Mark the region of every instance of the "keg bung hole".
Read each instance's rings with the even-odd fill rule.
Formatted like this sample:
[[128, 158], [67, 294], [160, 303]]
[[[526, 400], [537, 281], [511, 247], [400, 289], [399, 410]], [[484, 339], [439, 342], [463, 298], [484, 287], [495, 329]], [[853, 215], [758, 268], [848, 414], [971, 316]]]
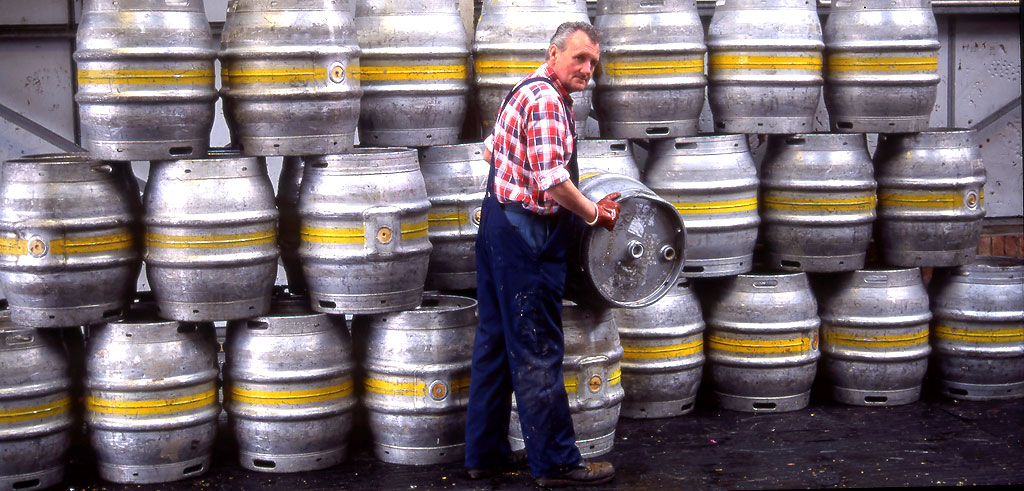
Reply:
[[181, 147], [173, 147], [168, 150], [171, 155], [187, 155], [193, 153], [193, 146], [183, 146]]
[[670, 132], [668, 127], [649, 127], [644, 131], [648, 135], [666, 135]]
[[35, 487], [40, 484], [40, 479], [31, 479], [29, 480], [19, 481], [12, 484], [12, 489], [20, 490], [21, 489], [30, 489]]
[[675, 259], [676, 255], [675, 249], [672, 246], [666, 245], [662, 247], [660, 252], [663, 259], [667, 261], [671, 261]]
[[266, 469], [272, 469], [276, 468], [276, 463], [273, 461], [262, 459], [253, 459], [253, 466], [256, 467]]
[[773, 410], [777, 408], [777, 404], [773, 402], [755, 402], [752, 407], [756, 410]]
[[838, 128], [847, 129], [851, 129], [854, 127], [853, 123], [849, 122], [838, 122], [837, 125]]
[[629, 256], [635, 259], [640, 259], [643, 255], [645, 251], [643, 244], [638, 241], [634, 240], [627, 243], [627, 249]]
[[204, 464], [197, 464], [183, 469], [183, 475], [187, 475], [196, 473], [201, 472], [204, 468]]
[[888, 398], [885, 396], [867, 396], [863, 399], [865, 403], [883, 403], [887, 402]]

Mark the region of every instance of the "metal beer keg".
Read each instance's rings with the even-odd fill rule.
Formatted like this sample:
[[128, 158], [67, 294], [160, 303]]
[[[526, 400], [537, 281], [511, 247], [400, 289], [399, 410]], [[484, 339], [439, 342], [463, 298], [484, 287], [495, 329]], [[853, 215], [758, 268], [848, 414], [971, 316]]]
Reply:
[[580, 176], [587, 176], [596, 173], [607, 173], [620, 174], [635, 180], [640, 180], [640, 174], [630, 142], [626, 140], [587, 140], [581, 139], [576, 141], [578, 165]]

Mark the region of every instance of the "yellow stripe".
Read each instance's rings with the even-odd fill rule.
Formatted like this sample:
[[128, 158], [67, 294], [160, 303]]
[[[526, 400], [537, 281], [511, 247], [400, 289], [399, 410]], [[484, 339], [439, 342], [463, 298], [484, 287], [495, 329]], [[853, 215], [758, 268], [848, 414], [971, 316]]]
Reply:
[[874, 195], [839, 199], [831, 199], [780, 197], [766, 195], [762, 197], [761, 203], [768, 209], [809, 211], [829, 212], [850, 211], [864, 211], [873, 209], [877, 203]]
[[995, 343], [1024, 342], [1024, 325], [1015, 328], [991, 330], [985, 330], [961, 329], [938, 325], [933, 328], [933, 335], [938, 338], [955, 341], [961, 341], [979, 343]]
[[783, 353], [798, 353], [809, 351], [811, 347], [811, 341], [809, 337], [805, 337], [786, 339], [771, 339], [767, 340], [726, 338], [711, 335], [708, 339], [710, 349], [740, 353], [770, 354]]
[[421, 382], [394, 382], [370, 378], [364, 380], [364, 385], [367, 391], [388, 395], [422, 396], [426, 394], [426, 384]]
[[155, 85], [192, 84], [212, 84], [214, 80], [213, 69], [172, 70], [136, 69], [126, 69], [122, 70], [77, 70], [78, 85]]
[[703, 339], [680, 344], [659, 346], [631, 346], [623, 345], [624, 355], [624, 359], [662, 359], [688, 356], [703, 352]]
[[718, 213], [730, 213], [754, 210], [757, 209], [757, 197], [735, 200], [708, 202], [686, 203], [672, 203], [680, 215], [692, 215]]
[[450, 385], [450, 391], [453, 393], [467, 393], [470, 388], [470, 376], [467, 375], [463, 377], [451, 380]]
[[490, 60], [478, 59], [475, 64], [476, 73], [530, 73], [537, 69], [541, 63], [540, 61], [499, 60]]
[[704, 72], [704, 64], [702, 58], [688, 60], [675, 60], [632, 62], [606, 63], [602, 65], [602, 70], [604, 74], [612, 76], [640, 76]]
[[825, 332], [825, 338], [830, 344], [859, 347], [880, 347], [884, 348], [912, 346], [928, 342], [928, 331], [925, 330], [909, 334], [887, 335], [873, 335], [865, 333], [853, 333], [830, 331]]
[[466, 65], [430, 65], [408, 66], [374, 66], [360, 65], [360, 81], [426, 80], [466, 79], [467, 74]]
[[363, 228], [322, 228], [300, 227], [300, 237], [302, 241], [317, 243], [363, 243], [365, 239], [365, 232]]
[[[58, 239], [50, 241], [48, 254], [67, 255], [82, 254], [129, 249], [134, 246], [134, 240], [131, 234], [127, 233], [105, 235], [89, 237]], [[0, 239], [0, 254], [11, 255], [28, 255], [29, 241], [17, 238], [6, 237]]]
[[60, 415], [68, 411], [70, 404], [70, 398], [66, 397], [58, 400], [32, 406], [8, 409], [0, 409], [0, 424], [6, 424], [27, 421]]
[[607, 381], [609, 385], [615, 385], [621, 383], [621, 369], [617, 366], [612, 372]]
[[578, 382], [575, 376], [569, 377], [571, 376], [564, 376], [564, 382], [565, 388], [567, 393], [573, 393], [577, 392], [578, 388]]
[[[225, 71], [231, 84], [276, 83], [298, 83], [314, 81], [326, 81], [328, 78], [327, 67], [302, 67], [300, 68], [243, 69], [235, 69]], [[224, 72], [222, 72], [222, 80]]]
[[259, 405], [304, 404], [338, 399], [353, 394], [353, 383], [350, 379], [331, 386], [314, 389], [298, 390], [251, 390], [232, 387], [229, 392], [229, 396], [233, 401]]
[[187, 248], [198, 248], [202, 249], [213, 248], [220, 248], [243, 247], [261, 245], [276, 242], [277, 238], [276, 230], [270, 230], [235, 234], [188, 236], [167, 235], [146, 233], [146, 247], [182, 249]]
[[759, 56], [737, 55], [713, 55], [710, 60], [710, 66], [711, 70], [723, 69], [776, 70], [782, 69], [801, 70], [820, 70], [822, 66], [821, 56]]
[[428, 233], [428, 222], [424, 221], [425, 222], [409, 223], [403, 223], [401, 226], [401, 240], [412, 240], [418, 238], [427, 237]]
[[94, 412], [108, 414], [116, 414], [128, 416], [163, 414], [182, 412], [216, 403], [216, 389], [211, 389], [204, 392], [171, 399], [145, 400], [110, 400], [100, 399], [90, 396], [86, 400], [86, 410]]
[[469, 216], [468, 213], [462, 212], [452, 212], [448, 213], [428, 213], [428, 226], [431, 227], [452, 226], [468, 224], [469, 220]]
[[958, 208], [964, 205], [964, 197], [960, 194], [947, 193], [915, 194], [881, 193], [879, 196], [879, 202], [880, 206], [897, 207], [920, 208]]
[[865, 56], [841, 56], [839, 57], [829, 57], [827, 61], [828, 70], [836, 72], [842, 71], [936, 71], [938, 67], [938, 57], [887, 57]]

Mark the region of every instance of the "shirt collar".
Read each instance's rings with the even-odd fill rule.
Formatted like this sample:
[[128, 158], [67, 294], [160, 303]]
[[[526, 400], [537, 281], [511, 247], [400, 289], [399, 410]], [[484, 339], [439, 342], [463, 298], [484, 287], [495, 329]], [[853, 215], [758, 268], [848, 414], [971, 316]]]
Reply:
[[555, 74], [551, 67], [545, 62], [536, 70], [535, 75], [543, 76], [551, 81], [561, 95], [567, 102], [572, 101], [572, 99], [569, 93], [555, 75]]

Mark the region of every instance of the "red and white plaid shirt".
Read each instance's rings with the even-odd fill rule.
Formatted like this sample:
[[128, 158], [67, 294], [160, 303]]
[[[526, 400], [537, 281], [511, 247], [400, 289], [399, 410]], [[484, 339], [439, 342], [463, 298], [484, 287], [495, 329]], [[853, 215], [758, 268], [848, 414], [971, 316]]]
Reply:
[[493, 132], [485, 141], [485, 147], [492, 151], [496, 168], [494, 192], [499, 203], [521, 202], [525, 208], [542, 215], [554, 214], [560, 208], [546, 190], [571, 178], [568, 167], [575, 143], [570, 129], [571, 119], [567, 120], [562, 101], [566, 102], [571, 112], [572, 99], [545, 62], [534, 72], [525, 78], [542, 77], [551, 80], [557, 91], [550, 84], [543, 82], [531, 82], [516, 92], [498, 116]]

